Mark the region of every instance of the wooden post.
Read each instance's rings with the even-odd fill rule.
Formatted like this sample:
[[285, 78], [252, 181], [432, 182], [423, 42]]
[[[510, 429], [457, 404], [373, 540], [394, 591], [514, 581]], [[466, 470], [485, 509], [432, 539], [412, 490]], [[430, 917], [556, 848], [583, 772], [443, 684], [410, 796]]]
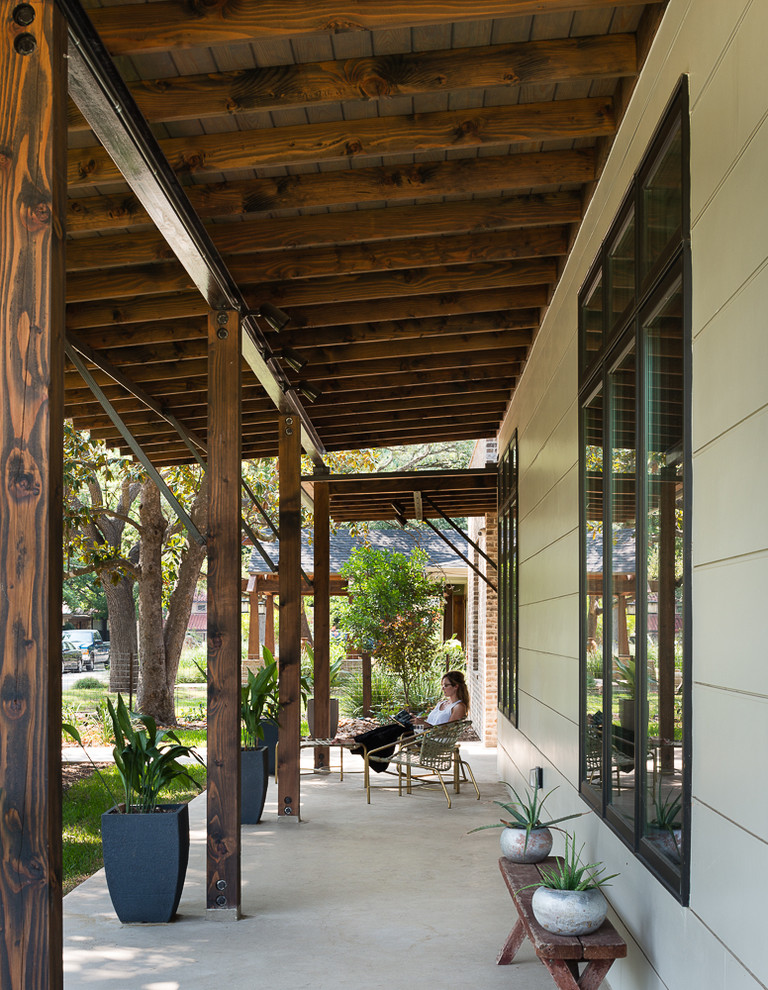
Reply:
[[[314, 489], [314, 629], [315, 634], [314, 651], [314, 701], [315, 733], [318, 738], [328, 738], [330, 734], [330, 541], [329, 518], [329, 485], [315, 482]], [[314, 751], [316, 769], [329, 766], [329, 749], [317, 747]]]
[[0, 699], [0, 984], [4, 990], [57, 990], [62, 987], [61, 671], [63, 339], [65, 296], [66, 118], [66, 28], [56, 3], [21, 5], [3, 0], [0, 75]]
[[275, 652], [275, 622], [274, 599], [274, 594], [271, 593], [266, 595], [265, 632], [265, 640], [264, 644], [273, 656]]
[[363, 695], [363, 717], [369, 717], [372, 713], [372, 663], [370, 653], [362, 652], [361, 656], [362, 662], [361, 670]]
[[241, 800], [240, 769], [240, 620], [241, 552], [240, 519], [241, 436], [240, 374], [241, 364], [241, 333], [238, 315], [235, 311], [210, 312], [208, 320], [209, 396], [208, 416], [209, 480], [210, 494], [208, 548], [208, 673], [207, 886], [206, 905], [209, 917], [219, 920], [239, 917], [241, 890], [241, 853], [240, 834]]
[[248, 660], [261, 659], [260, 638], [259, 595], [257, 590], [255, 589], [249, 593], [249, 622], [248, 645]]
[[279, 590], [279, 698], [280, 702], [278, 770], [278, 817], [300, 817], [300, 773], [299, 756], [301, 703], [300, 698], [301, 626], [301, 570], [300, 437], [301, 425], [295, 414], [281, 413], [279, 417], [279, 487], [280, 509], [279, 525], [280, 541]]

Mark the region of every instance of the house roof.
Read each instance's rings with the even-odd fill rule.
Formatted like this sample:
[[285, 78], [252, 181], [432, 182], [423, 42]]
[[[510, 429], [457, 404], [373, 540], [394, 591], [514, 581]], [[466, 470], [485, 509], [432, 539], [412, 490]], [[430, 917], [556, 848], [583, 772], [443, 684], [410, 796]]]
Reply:
[[[90, 24], [74, 0], [61, 0], [69, 21], [69, 126], [65, 406], [75, 424], [129, 453], [129, 447], [80, 375], [93, 378], [155, 465], [188, 462], [207, 447], [208, 314], [220, 308], [239, 310], [245, 325], [242, 368], [242, 452], [245, 459], [278, 453], [276, 404], [285, 401], [303, 418], [305, 448], [314, 452], [494, 436], [522, 370], [663, 10], [663, 0], [477, 0], [462, 4], [352, 2], [340, 6], [321, 0], [275, 3], [89, 2]], [[278, 332], [273, 306], [291, 318]]]
[[[353, 550], [367, 543], [378, 549], [393, 551], [408, 555], [417, 547], [423, 549], [429, 557], [429, 566], [436, 568], [466, 568], [466, 564], [435, 534], [423, 528], [409, 528], [405, 530], [398, 529], [370, 529], [366, 537], [351, 535], [348, 530], [340, 530], [330, 535], [330, 572], [337, 575], [349, 558]], [[314, 572], [313, 548], [307, 531], [302, 531], [302, 566], [306, 572]], [[265, 560], [254, 550], [249, 565], [249, 573], [265, 573]], [[265, 549], [275, 565], [279, 563], [279, 541], [265, 545]], [[467, 545], [456, 535], [447, 534], [463, 553]]]

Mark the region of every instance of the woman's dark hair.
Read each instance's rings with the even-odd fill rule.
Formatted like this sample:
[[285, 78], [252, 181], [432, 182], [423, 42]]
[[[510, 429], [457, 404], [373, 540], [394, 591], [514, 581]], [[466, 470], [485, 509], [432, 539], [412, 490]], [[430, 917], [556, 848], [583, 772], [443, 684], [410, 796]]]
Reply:
[[443, 678], [447, 678], [452, 686], [457, 688], [458, 699], [464, 704], [469, 712], [470, 699], [468, 687], [465, 680], [464, 675], [461, 671], [449, 671], [443, 675]]

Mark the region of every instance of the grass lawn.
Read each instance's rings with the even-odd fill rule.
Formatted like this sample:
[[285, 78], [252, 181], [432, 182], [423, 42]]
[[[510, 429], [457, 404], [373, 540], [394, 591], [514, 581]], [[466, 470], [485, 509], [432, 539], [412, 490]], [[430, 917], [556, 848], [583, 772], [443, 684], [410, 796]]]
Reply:
[[[101, 814], [115, 803], [109, 796], [98, 774], [94, 773], [74, 783], [63, 792], [63, 894], [67, 893], [103, 866], [100, 826]], [[200, 792], [185, 781], [179, 781], [163, 793], [163, 801], [168, 802], [181, 802], [190, 800]], [[117, 770], [113, 766], [102, 769], [101, 773], [116, 801], [120, 801], [123, 797]], [[206, 769], [201, 766], [190, 766], [190, 774], [204, 789], [206, 781]]]

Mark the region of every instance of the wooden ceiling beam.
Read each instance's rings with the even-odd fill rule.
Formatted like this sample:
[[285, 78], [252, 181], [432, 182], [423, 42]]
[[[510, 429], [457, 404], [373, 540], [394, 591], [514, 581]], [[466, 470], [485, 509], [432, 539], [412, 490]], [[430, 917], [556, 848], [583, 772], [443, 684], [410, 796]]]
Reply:
[[[315, 366], [359, 361], [363, 362], [396, 356], [399, 361], [435, 354], [457, 354], [476, 350], [488, 352], [508, 348], [526, 348], [532, 343], [532, 331], [528, 329], [500, 329], [471, 333], [451, 333], [447, 329], [444, 333], [393, 341], [383, 335], [377, 340], [337, 347], [319, 348], [311, 345], [303, 349], [310, 363]], [[114, 366], [124, 371], [132, 367], [140, 368], [148, 364], [172, 364], [178, 362], [198, 362], [207, 356], [207, 342], [198, 340], [189, 340], [138, 346], [103, 348], [98, 352]]]
[[[566, 255], [568, 247], [568, 232], [563, 225], [491, 232], [483, 234], [450, 236], [378, 242], [374, 245], [347, 245], [310, 251], [285, 251], [232, 256], [227, 262], [231, 274], [240, 284], [401, 270], [420, 267], [436, 267], [477, 262], [505, 261]], [[73, 303], [138, 295], [157, 295], [193, 289], [192, 281], [180, 266], [173, 262], [98, 271], [72, 272], [67, 276], [67, 302]]]
[[[475, 351], [487, 353], [510, 348], [521, 348], [525, 354], [532, 341], [532, 332], [528, 330], [509, 330], [503, 329], [469, 334], [451, 333], [415, 339], [394, 341], [384, 338], [377, 342], [358, 343], [342, 347], [308, 348], [304, 353], [308, 360], [308, 366], [320, 364], [333, 365], [382, 359], [390, 359], [394, 355], [401, 362], [437, 354], [457, 355]], [[305, 369], [300, 373], [306, 377]]]
[[[550, 84], [567, 80], [623, 77], [637, 74], [636, 41], [631, 33], [602, 36], [538, 40], [514, 44], [389, 55], [324, 62], [262, 67], [189, 76], [168, 77], [128, 84], [135, 102], [148, 121], [156, 123], [319, 105], [346, 100], [386, 101], [394, 97], [493, 86], [517, 87], [534, 83]], [[74, 103], [70, 101], [68, 112], [68, 129], [75, 134], [90, 129]]]
[[296, 349], [319, 347], [342, 348], [354, 344], [375, 343], [383, 340], [396, 341], [462, 333], [474, 333], [497, 330], [518, 330], [535, 329], [539, 323], [539, 313], [537, 309], [513, 309], [487, 313], [483, 312], [464, 315], [417, 320], [384, 321], [376, 323], [317, 328], [302, 328], [293, 332], [288, 328], [280, 332], [279, 342]]
[[165, 0], [150, 5], [139, 19], [133, 5], [91, 9], [89, 14], [104, 43], [112, 54], [133, 54], [256, 41], [280, 38], [298, 38], [309, 35], [445, 24], [464, 21], [525, 16], [637, 5], [635, 0], [475, 0], [471, 3], [445, 2], [436, 5], [433, 0], [399, 0], [382, 5], [378, 3], [340, 3], [329, 0], [304, 0], [300, 3], [288, 4], [281, 0], [243, 0], [235, 10], [228, 6], [201, 6], [191, 11], [185, 0]]
[[[582, 197], [574, 191], [404, 206], [394, 206], [384, 209], [353, 210], [293, 217], [247, 219], [240, 223], [208, 225], [206, 229], [217, 249], [225, 256], [262, 251], [317, 248], [353, 243], [357, 244], [397, 239], [488, 232], [497, 230], [580, 222], [582, 215]], [[98, 237], [71, 238], [67, 243], [67, 272], [158, 262], [174, 258], [167, 243], [156, 231], [136, 230], [128, 237], [121, 233]], [[85, 224], [79, 228], [74, 218], [68, 217], [68, 230], [97, 233], [98, 229]]]
[[[476, 429], [479, 435], [495, 435], [500, 425], [500, 416], [488, 412], [481, 414], [459, 416], [447, 414], [430, 422], [430, 428], [425, 427], [423, 417], [418, 417], [397, 421], [389, 419], [377, 420], [373, 417], [369, 417], [366, 422], [366, 429], [380, 436], [385, 434], [394, 438], [402, 434], [410, 434], [417, 430], [431, 429], [440, 433], [444, 428], [461, 427]], [[360, 419], [355, 423], [327, 426], [323, 428], [317, 427], [321, 436], [332, 438], [337, 441], [347, 436], [359, 436], [361, 432]]]
[[[514, 308], [527, 308], [546, 304], [547, 293], [543, 286], [517, 287], [463, 292], [448, 288], [438, 294], [423, 296], [409, 294], [387, 299], [345, 302], [336, 300], [332, 306], [327, 303], [291, 307], [292, 327], [322, 326], [433, 317]], [[117, 328], [126, 325], [205, 316], [209, 310], [205, 300], [196, 292], [181, 292], [162, 296], [136, 297], [122, 300], [73, 303], [66, 308], [66, 329], [79, 331], [88, 328]], [[250, 304], [255, 309], [267, 299], [264, 295], [259, 300], [254, 293]]]
[[405, 295], [399, 298], [381, 299], [371, 302], [339, 302], [333, 305], [291, 307], [292, 327], [318, 327], [355, 322], [370, 323], [415, 319], [438, 318], [507, 309], [527, 308], [546, 305], [548, 301], [548, 288], [544, 285], [513, 288], [462, 292], [445, 292], [439, 295], [425, 295], [421, 296]]
[[404, 446], [423, 443], [449, 442], [463, 440], [473, 440], [493, 437], [497, 434], [498, 423], [496, 427], [490, 428], [485, 433], [481, 433], [474, 427], [450, 427], [438, 432], [433, 428], [415, 429], [410, 433], [394, 436], [388, 433], [363, 430], [357, 436], [349, 436], [337, 441], [330, 437], [325, 448], [329, 451], [336, 451], [395, 446]]
[[359, 401], [359, 393], [368, 393], [372, 390], [378, 390], [382, 393], [391, 390], [411, 390], [432, 392], [435, 385], [440, 385], [442, 389], [453, 389], [465, 395], [468, 390], [482, 389], [485, 381], [492, 382], [494, 390], [502, 379], [512, 389], [522, 368], [519, 360], [502, 362], [497, 352], [493, 366], [470, 365], [464, 360], [452, 367], [440, 367], [429, 371], [422, 368], [415, 373], [409, 371], [380, 374], [373, 382], [369, 375], [348, 379], [331, 378], [316, 382], [327, 402], [341, 392], [348, 401]]
[[[446, 266], [383, 273], [379, 272], [301, 280], [292, 280], [262, 285], [258, 291], [259, 305], [267, 301], [283, 309], [316, 304], [399, 298], [405, 295], [431, 295], [474, 290], [502, 288], [555, 283], [558, 274], [556, 260], [545, 258]], [[250, 287], [246, 285], [243, 290], [248, 298]]]
[[313, 421], [340, 420], [347, 416], [361, 415], [368, 411], [376, 415], [390, 413], [394, 415], [416, 409], [428, 419], [433, 414], [437, 415], [443, 405], [455, 408], [484, 405], [506, 405], [510, 398], [509, 389], [503, 388], [490, 390], [483, 389], [461, 394], [450, 388], [445, 389], [443, 395], [438, 387], [434, 391], [417, 393], [416, 389], [412, 390], [415, 395], [401, 394], [409, 391], [404, 389], [393, 398], [389, 392], [385, 392], [377, 399], [372, 396], [364, 401], [342, 403], [337, 400], [324, 407], [318, 402], [313, 408]]
[[[585, 149], [455, 159], [443, 161], [355, 169], [347, 166], [332, 171], [250, 179], [239, 182], [218, 182], [185, 186], [189, 201], [202, 219], [264, 215], [283, 210], [385, 202], [395, 204], [399, 201], [441, 196], [505, 192], [553, 187], [590, 182], [595, 178], [594, 149]], [[75, 231], [141, 226], [151, 222], [137, 198], [128, 192], [94, 197], [70, 199], [68, 203], [68, 229]]]
[[[484, 107], [412, 115], [327, 122], [244, 131], [221, 132], [160, 140], [159, 147], [173, 170], [179, 174], [200, 176], [229, 170], [295, 166], [310, 163], [359, 160], [369, 157], [476, 148], [506, 148], [511, 145], [545, 141], [576, 140], [614, 135], [616, 124], [612, 100], [602, 97], [585, 98], [506, 106]], [[100, 146], [70, 149], [68, 153], [67, 182], [70, 191], [124, 180], [109, 154]]]
[[527, 351], [526, 347], [512, 347], [498, 350], [485, 354], [474, 349], [459, 355], [454, 353], [425, 355], [411, 355], [401, 359], [398, 355], [367, 361], [356, 361], [310, 365], [302, 370], [302, 379], [316, 384], [323, 392], [333, 380], [343, 384], [349, 388], [348, 381], [381, 376], [402, 375], [419, 382], [422, 372], [461, 370], [466, 373], [483, 368], [490, 372], [496, 362], [500, 365], [514, 366], [519, 370]]

